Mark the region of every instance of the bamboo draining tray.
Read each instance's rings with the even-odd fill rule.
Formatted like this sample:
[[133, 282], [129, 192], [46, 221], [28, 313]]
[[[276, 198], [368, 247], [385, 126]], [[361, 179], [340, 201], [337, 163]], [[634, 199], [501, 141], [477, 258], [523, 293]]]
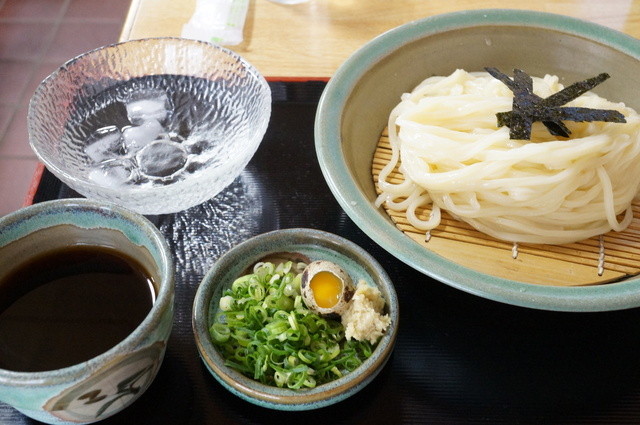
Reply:
[[[566, 286], [580, 286], [615, 282], [640, 273], [640, 203], [633, 203], [634, 218], [630, 226], [623, 232], [610, 232], [604, 235], [605, 260], [603, 274], [599, 277], [598, 268], [600, 253], [600, 245], [599, 236], [575, 243], [561, 245], [519, 244], [517, 258], [513, 258], [513, 243], [501, 241], [476, 230], [467, 224], [453, 218], [443, 211], [441, 225], [431, 231], [430, 241], [425, 241], [425, 232], [417, 229], [408, 223], [403, 213], [385, 209], [387, 213], [399, 229], [409, 237], [420, 244], [426, 249], [461, 265], [487, 274], [516, 281], [545, 285]], [[381, 170], [391, 157], [391, 151], [386, 128], [380, 138], [372, 164], [373, 178], [378, 194], [377, 179]], [[403, 178], [396, 168], [391, 174], [388, 180], [395, 183], [401, 182]], [[418, 212], [419, 217], [426, 219], [430, 211], [426, 209]]]

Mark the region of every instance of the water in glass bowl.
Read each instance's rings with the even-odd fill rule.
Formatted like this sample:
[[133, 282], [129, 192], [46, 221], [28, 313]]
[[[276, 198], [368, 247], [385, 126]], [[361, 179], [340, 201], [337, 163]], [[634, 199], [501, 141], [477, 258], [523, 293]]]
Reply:
[[133, 79], [115, 85], [91, 97], [78, 100], [75, 110], [67, 124], [66, 145], [79, 147], [88, 180], [103, 186], [115, 188], [130, 189], [171, 185], [208, 168], [233, 163], [232, 158], [241, 154], [246, 143], [231, 143], [229, 138], [247, 138], [251, 122], [241, 123], [246, 120], [243, 103], [234, 101], [234, 87], [224, 79], [212, 80], [195, 77], [170, 75], [153, 75]]

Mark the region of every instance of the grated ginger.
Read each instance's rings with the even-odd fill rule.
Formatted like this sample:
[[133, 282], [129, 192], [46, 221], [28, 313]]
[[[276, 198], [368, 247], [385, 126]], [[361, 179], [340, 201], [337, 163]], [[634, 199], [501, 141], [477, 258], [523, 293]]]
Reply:
[[367, 340], [373, 344], [384, 334], [390, 323], [390, 319], [388, 314], [384, 315], [381, 314], [384, 308], [385, 302], [378, 288], [368, 285], [364, 280], [360, 280], [353, 296], [346, 311], [342, 315], [342, 323], [345, 329], [345, 336], [347, 340], [354, 339], [360, 341]]

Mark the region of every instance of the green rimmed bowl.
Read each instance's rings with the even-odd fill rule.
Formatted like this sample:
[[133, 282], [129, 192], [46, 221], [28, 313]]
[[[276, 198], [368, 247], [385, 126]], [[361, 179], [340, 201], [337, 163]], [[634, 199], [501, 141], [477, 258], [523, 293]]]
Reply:
[[568, 311], [600, 311], [640, 307], [640, 278], [630, 278], [613, 284], [576, 287], [544, 286], [507, 279], [474, 270], [437, 254], [409, 238], [398, 229], [383, 209], [375, 208], [376, 193], [372, 177], [371, 162], [382, 131], [387, 124], [390, 111], [399, 101], [402, 93], [411, 91], [419, 82], [432, 75], [448, 75], [458, 68], [477, 72], [490, 65], [509, 73], [515, 68], [522, 68], [532, 75], [556, 74], [569, 83], [607, 71], [613, 77], [596, 91], [601, 96], [623, 102], [635, 109], [640, 109], [640, 41], [606, 27], [564, 16], [533, 11], [492, 9], [460, 12], [436, 16], [409, 23], [378, 36], [352, 55], [337, 71], [327, 85], [318, 108], [315, 127], [316, 148], [321, 168], [331, 190], [347, 214], [369, 237], [406, 264], [436, 279], [459, 289], [494, 300], [516, 305], [542, 309]]
[[[398, 329], [399, 313], [398, 302], [394, 287], [384, 269], [363, 249], [342, 237], [318, 230], [294, 228], [270, 232], [252, 238], [239, 244], [223, 255], [204, 277], [197, 291], [194, 302], [192, 324], [197, 347], [201, 358], [208, 370], [223, 387], [243, 399], [256, 405], [277, 410], [297, 411], [321, 408], [341, 401], [356, 393], [372, 381], [383, 368], [393, 350]], [[372, 355], [360, 367], [336, 380], [311, 389], [295, 390], [265, 385], [244, 375], [224, 365], [224, 360], [210, 340], [209, 328], [223, 290], [229, 287], [235, 279], [243, 274], [247, 267], [270, 253], [295, 252], [303, 254], [313, 260], [328, 260], [340, 265], [355, 282], [361, 278], [378, 287], [386, 301], [386, 311], [391, 319], [391, 324], [375, 348]]]
[[[173, 325], [175, 288], [174, 264], [170, 249], [160, 231], [145, 217], [111, 203], [80, 199], [59, 199], [31, 205], [0, 218], [0, 281], [19, 265], [31, 259], [69, 246], [84, 245], [110, 248], [139, 262], [153, 278], [156, 298], [149, 312], [137, 327], [124, 339], [99, 355], [74, 365], [58, 369], [31, 372], [0, 369], [0, 400], [28, 416], [42, 422], [53, 424], [77, 424], [97, 422], [116, 414], [136, 401], [152, 383], [162, 364]], [[69, 297], [87, 297], [86, 292], [68, 293]], [[41, 334], [25, 334], [25, 340], [41, 337]], [[3, 354], [10, 351], [10, 347], [2, 345]], [[108, 327], [94, 326], [98, 332]], [[69, 350], [75, 345], [69, 341]]]

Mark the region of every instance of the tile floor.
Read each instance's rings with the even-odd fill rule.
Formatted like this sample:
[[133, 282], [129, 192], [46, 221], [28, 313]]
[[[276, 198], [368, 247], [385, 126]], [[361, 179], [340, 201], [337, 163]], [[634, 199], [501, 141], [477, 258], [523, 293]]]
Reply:
[[0, 0], [0, 217], [23, 206], [38, 162], [28, 144], [26, 117], [29, 99], [40, 81], [68, 59], [88, 50], [117, 41], [130, 4], [130, 0]]

